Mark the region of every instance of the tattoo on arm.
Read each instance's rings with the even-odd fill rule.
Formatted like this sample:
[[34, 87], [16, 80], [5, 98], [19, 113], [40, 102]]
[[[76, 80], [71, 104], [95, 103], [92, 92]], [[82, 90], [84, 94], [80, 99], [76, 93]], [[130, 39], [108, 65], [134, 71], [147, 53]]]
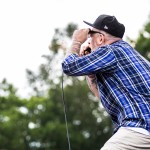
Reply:
[[98, 89], [97, 86], [97, 82], [96, 78], [93, 78], [91, 81], [90, 87], [93, 86], [97, 89]]
[[67, 53], [66, 56], [68, 56], [70, 54], [75, 54], [79, 55], [80, 49], [82, 43], [77, 41], [73, 41], [70, 48]]
[[99, 98], [100, 97], [99, 94], [98, 90], [97, 81], [96, 77], [91, 78], [87, 76], [86, 78], [88, 85], [90, 89], [93, 93], [95, 96]]
[[86, 77], [89, 88], [93, 91], [92, 89], [95, 88], [97, 91], [98, 89], [97, 84], [97, 80], [96, 77], [92, 78]]

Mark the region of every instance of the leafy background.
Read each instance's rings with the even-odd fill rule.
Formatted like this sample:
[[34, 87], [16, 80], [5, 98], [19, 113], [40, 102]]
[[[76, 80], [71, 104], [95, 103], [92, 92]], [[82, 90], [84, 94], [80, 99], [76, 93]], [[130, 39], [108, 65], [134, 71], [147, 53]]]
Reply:
[[[64, 75], [62, 79], [61, 62], [64, 57], [64, 52], [68, 49], [73, 31], [78, 28], [78, 24], [70, 23], [64, 28], [56, 28], [52, 39], [49, 46], [49, 55], [43, 55], [44, 63], [40, 65], [37, 73], [29, 69], [26, 70], [26, 76], [30, 90], [29, 98], [22, 98], [17, 95], [17, 90], [13, 84], [7, 82], [7, 79], [3, 79], [0, 84], [0, 124], [0, 149], [11, 150], [67, 150], [69, 145], [67, 140], [66, 127], [64, 112], [64, 107], [62, 99], [62, 80], [64, 87], [64, 95], [67, 114], [68, 127], [71, 147], [74, 150], [96, 150], [101, 148], [108, 138], [110, 138], [112, 134], [112, 125], [111, 120], [98, 99], [93, 96], [87, 85], [84, 77], [69, 77]], [[148, 21], [143, 28], [138, 37], [135, 41], [129, 38], [125, 39], [134, 47], [149, 61], [150, 59], [150, 22]]]

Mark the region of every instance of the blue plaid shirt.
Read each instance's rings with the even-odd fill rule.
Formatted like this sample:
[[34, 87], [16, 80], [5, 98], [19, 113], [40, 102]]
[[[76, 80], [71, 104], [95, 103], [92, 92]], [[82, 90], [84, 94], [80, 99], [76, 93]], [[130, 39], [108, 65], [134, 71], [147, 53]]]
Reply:
[[104, 107], [110, 116], [113, 122], [115, 128], [114, 131], [115, 133], [119, 127], [123, 126], [124, 127], [140, 127], [145, 129], [150, 132], [150, 63], [145, 59], [135, 50], [127, 43], [121, 40], [110, 45], [106, 45], [99, 48], [88, 55], [80, 57], [78, 55], [74, 54], [69, 55], [62, 63], [62, 66], [64, 73], [70, 76], [82, 76], [92, 74], [96, 74], [99, 93], [101, 101]]

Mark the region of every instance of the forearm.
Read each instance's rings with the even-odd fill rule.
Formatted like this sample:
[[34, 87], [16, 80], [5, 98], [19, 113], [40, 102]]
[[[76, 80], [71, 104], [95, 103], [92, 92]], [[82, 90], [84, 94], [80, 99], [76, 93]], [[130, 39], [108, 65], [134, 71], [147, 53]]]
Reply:
[[79, 55], [80, 51], [80, 48], [82, 44], [81, 42], [73, 40], [71, 45], [70, 48], [70, 50], [69, 48], [66, 54], [66, 57], [71, 54], [75, 54]]
[[93, 76], [91, 77], [86, 76], [86, 78], [88, 85], [90, 89], [93, 93], [95, 96], [99, 98], [99, 94], [97, 84], [97, 80], [95, 75], [91, 75]]
[[72, 42], [71, 46], [66, 55], [67, 55], [67, 56], [71, 54], [75, 54], [79, 55], [80, 51], [80, 48], [83, 43], [87, 40], [88, 36], [89, 29], [81, 29], [79, 30], [75, 30], [72, 37]]

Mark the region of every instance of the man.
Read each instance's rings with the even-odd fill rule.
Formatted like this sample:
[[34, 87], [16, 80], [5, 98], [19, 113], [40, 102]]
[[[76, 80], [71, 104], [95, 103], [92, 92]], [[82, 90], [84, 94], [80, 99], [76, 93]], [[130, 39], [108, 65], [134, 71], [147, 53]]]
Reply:
[[[145, 59], [135, 50], [126, 42], [122, 40], [125, 30], [124, 24], [119, 23], [116, 17], [108, 15], [100, 15], [93, 24], [83, 21], [87, 24], [93, 28], [89, 29], [83, 29], [77, 30], [73, 33], [71, 49], [68, 52], [66, 57], [62, 63], [62, 66], [64, 73], [70, 76], [87, 76], [88, 85], [95, 95], [100, 98], [101, 102], [113, 121], [114, 127], [114, 134], [105, 144], [101, 150], [150, 150], [150, 63]], [[81, 45], [87, 40], [88, 36], [90, 36], [90, 38], [87, 46], [82, 47]], [[87, 54], [86, 50], [89, 46], [91, 49], [91, 53]]]

